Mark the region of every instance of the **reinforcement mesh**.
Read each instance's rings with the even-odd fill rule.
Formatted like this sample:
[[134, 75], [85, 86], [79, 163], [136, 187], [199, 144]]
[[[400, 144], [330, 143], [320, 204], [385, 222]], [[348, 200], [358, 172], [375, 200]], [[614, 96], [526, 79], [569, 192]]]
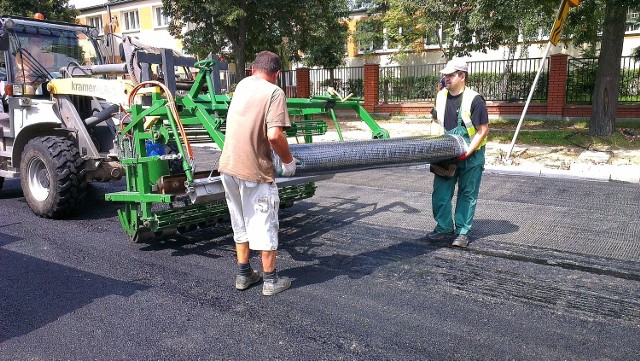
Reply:
[[[333, 173], [372, 168], [394, 166], [413, 163], [432, 163], [455, 158], [465, 153], [464, 138], [454, 135], [444, 135], [440, 136], [426, 136], [408, 137], [374, 140], [299, 144], [290, 145], [291, 152], [300, 162], [296, 170], [296, 175], [305, 174]], [[280, 160], [275, 156], [274, 163], [276, 170], [280, 168]]]

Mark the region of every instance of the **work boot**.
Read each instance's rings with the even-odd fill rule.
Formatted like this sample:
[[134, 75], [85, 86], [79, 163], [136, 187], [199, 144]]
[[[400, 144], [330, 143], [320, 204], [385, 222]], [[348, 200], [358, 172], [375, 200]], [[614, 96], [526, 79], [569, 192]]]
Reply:
[[426, 238], [433, 241], [437, 241], [447, 239], [453, 236], [453, 232], [443, 233], [438, 232], [434, 230], [426, 235]]
[[277, 276], [273, 279], [265, 279], [263, 283], [263, 287], [262, 294], [266, 296], [271, 296], [281, 292], [289, 288], [291, 284], [291, 278]]
[[252, 285], [256, 283], [260, 280], [261, 277], [258, 271], [254, 270], [249, 274], [247, 275], [242, 275], [240, 274], [236, 275], [235, 286], [237, 290], [246, 290]]
[[470, 241], [470, 239], [467, 235], [463, 234], [458, 234], [452, 243], [452, 246], [456, 247], [465, 248], [467, 247]]

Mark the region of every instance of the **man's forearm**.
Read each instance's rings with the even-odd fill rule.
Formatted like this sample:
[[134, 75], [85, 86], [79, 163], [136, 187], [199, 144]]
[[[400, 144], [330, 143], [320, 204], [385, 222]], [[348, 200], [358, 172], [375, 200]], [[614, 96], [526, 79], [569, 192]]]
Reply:
[[289, 163], [294, 160], [291, 154], [286, 136], [282, 128], [278, 127], [273, 127], [268, 129], [268, 137], [271, 147], [280, 158], [283, 163]]

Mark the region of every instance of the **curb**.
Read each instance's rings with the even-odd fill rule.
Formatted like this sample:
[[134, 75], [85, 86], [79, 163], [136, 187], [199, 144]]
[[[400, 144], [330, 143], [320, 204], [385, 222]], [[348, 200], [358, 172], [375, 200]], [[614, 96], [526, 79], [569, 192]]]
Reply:
[[[569, 179], [582, 179], [605, 182], [610, 181], [615, 181], [640, 184], [640, 167], [625, 167], [625, 169], [621, 169], [617, 167], [608, 165], [591, 165], [574, 163], [569, 170], [563, 170], [546, 168], [541, 166], [530, 166], [526, 167], [494, 165], [485, 165], [485, 172], [496, 174], [519, 175], [527, 176]], [[626, 169], [628, 168], [636, 168], [634, 169]]]

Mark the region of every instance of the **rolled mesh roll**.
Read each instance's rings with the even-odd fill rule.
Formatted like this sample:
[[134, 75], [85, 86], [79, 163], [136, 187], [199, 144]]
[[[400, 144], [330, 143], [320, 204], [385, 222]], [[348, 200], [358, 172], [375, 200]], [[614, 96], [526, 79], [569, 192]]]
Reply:
[[[455, 135], [444, 135], [440, 136], [419, 136], [372, 140], [299, 144], [291, 144], [290, 148], [293, 156], [300, 161], [296, 169], [296, 175], [345, 172], [362, 169], [394, 166], [415, 163], [432, 163], [455, 158], [465, 153], [465, 142], [462, 137]], [[277, 170], [280, 160], [276, 156], [273, 161]]]

